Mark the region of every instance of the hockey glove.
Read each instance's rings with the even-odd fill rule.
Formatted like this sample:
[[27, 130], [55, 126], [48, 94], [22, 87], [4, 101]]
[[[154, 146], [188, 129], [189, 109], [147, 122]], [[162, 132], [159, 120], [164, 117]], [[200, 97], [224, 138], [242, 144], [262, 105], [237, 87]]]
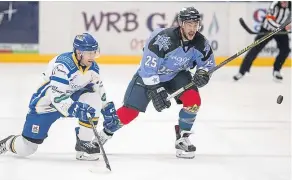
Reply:
[[208, 73], [208, 72], [203, 69], [197, 69], [197, 70], [194, 76], [193, 75], [193, 80], [192, 80], [198, 88], [200, 88], [206, 85], [209, 81], [210, 77]]
[[103, 125], [106, 130], [111, 132], [112, 133], [113, 133], [122, 127], [123, 125], [120, 121], [120, 120], [116, 112], [116, 110], [113, 102], [109, 102], [101, 111], [102, 114], [104, 118], [104, 122]]
[[161, 112], [163, 109], [168, 108], [171, 106], [171, 102], [167, 100], [168, 95], [164, 87], [160, 87], [160, 86], [155, 85], [153, 86], [148, 86], [147, 96], [152, 100], [153, 104], [153, 105], [158, 112]]
[[93, 117], [95, 116], [95, 112], [96, 110], [87, 104], [76, 101], [69, 107], [68, 111], [69, 115], [69, 116], [78, 118], [79, 119], [82, 121], [88, 121], [90, 117], [88, 117], [88, 113], [91, 117]]

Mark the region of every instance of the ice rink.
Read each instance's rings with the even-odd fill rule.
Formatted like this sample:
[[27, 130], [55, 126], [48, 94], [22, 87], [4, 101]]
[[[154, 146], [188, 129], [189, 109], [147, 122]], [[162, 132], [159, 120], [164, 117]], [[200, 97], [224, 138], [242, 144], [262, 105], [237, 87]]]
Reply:
[[[128, 126], [122, 128], [105, 146], [113, 172], [108, 172], [102, 158], [95, 162], [75, 161], [75, 135], [74, 128], [78, 123], [73, 119], [60, 119], [52, 127], [46, 140], [39, 148], [37, 153], [27, 158], [20, 158], [10, 153], [0, 156], [0, 180], [51, 180], [55, 179], [78, 180], [152, 180], [160, 179], [167, 180], [291, 180], [291, 69], [283, 68], [284, 81], [276, 84], [272, 79], [272, 67], [263, 68], [253, 67], [250, 75], [238, 82], [233, 82], [232, 77], [238, 71], [237, 67], [224, 67], [213, 74], [211, 82], [205, 87], [200, 90], [202, 101], [202, 105], [193, 128], [195, 134], [190, 138], [197, 148], [196, 159], [176, 159], [175, 154], [174, 143], [175, 139], [174, 126], [177, 122], [179, 107], [172, 100], [172, 107], [161, 113], [157, 113], [151, 103], [146, 114], [142, 114]], [[1, 98], [0, 105], [1, 110], [0, 119], [0, 138], [2, 139], [8, 135], [21, 133], [31, 96], [38, 86], [39, 79], [41, 72], [45, 69], [45, 65], [22, 64], [0, 64], [0, 94]], [[108, 98], [115, 102], [117, 109], [122, 104], [123, 96], [129, 81], [136, 70], [138, 66], [120, 65], [122, 66], [100, 65], [101, 71]], [[281, 105], [276, 103], [277, 96], [281, 94], [285, 98]]]

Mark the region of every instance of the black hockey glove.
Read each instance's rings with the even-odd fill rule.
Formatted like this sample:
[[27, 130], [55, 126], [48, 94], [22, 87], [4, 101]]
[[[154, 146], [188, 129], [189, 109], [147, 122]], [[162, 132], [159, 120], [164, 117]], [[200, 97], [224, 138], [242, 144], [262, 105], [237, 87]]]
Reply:
[[198, 88], [200, 88], [206, 85], [209, 81], [210, 77], [207, 71], [206, 71], [202, 69], [198, 69], [193, 77], [193, 81]]
[[167, 100], [168, 95], [164, 87], [161, 87], [157, 85], [153, 85], [155, 86], [148, 86], [148, 90], [147, 93], [148, 97], [152, 100], [153, 104], [153, 105], [158, 112], [161, 112], [163, 109], [168, 108], [171, 106], [171, 102]]

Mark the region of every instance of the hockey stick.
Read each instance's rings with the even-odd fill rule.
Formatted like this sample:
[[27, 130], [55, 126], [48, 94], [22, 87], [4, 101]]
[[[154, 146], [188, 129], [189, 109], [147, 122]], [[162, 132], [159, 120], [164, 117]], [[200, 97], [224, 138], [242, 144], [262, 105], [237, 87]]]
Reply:
[[[267, 34], [271, 32], [255, 32], [250, 29], [244, 21], [243, 18], [239, 18], [239, 21], [242, 27], [250, 34], [262, 35], [266, 35]], [[292, 33], [290, 32], [280, 32], [276, 34], [281, 35]]]
[[[88, 118], [91, 126], [92, 126], [93, 132], [95, 136], [98, 141], [98, 143], [102, 152], [103, 158], [105, 162], [107, 168], [111, 171], [111, 168], [106, 154], [100, 139], [100, 136], [99, 136], [94, 124], [92, 118]], [[66, 99], [70, 97], [72, 95], [68, 94], [66, 95], [65, 93], [65, 95], [54, 99], [55, 102], [60, 102], [64, 99]], [[90, 113], [89, 115], [88, 113], [88, 117], [91, 117]]]
[[100, 139], [100, 135], [99, 137], [97, 130], [96, 131], [95, 126], [92, 120], [92, 118], [89, 118], [89, 121], [91, 125], [95, 136], [98, 141], [98, 143], [102, 152], [103, 158], [105, 162], [107, 168], [111, 171], [111, 168], [106, 154]]
[[[222, 62], [218, 65], [211, 69], [208, 73], [209, 75], [211, 74], [225, 65], [241, 55], [242, 54], [254, 47], [258, 45], [264, 41], [268, 39], [272, 36], [276, 34], [284, 28], [289, 24], [291, 23], [291, 19], [292, 18], [288, 18], [282, 25], [271, 32], [263, 37], [255, 41], [246, 47], [239, 51], [235, 54]], [[187, 89], [188, 89], [194, 85], [196, 84], [193, 82], [191, 82], [170, 95], [168, 96], [167, 100], [169, 100], [172, 98], [173, 98], [181, 93]], [[289, 15], [289, 17], [291, 16], [291, 12]]]

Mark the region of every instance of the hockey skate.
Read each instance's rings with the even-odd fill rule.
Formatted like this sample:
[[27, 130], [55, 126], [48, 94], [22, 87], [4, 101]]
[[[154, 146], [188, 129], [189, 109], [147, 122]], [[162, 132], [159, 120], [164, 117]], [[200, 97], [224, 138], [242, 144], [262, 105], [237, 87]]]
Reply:
[[108, 140], [112, 138], [113, 134], [106, 132], [106, 130], [104, 129], [100, 131], [102, 132], [99, 133], [100, 140], [102, 145], [104, 145]]
[[9, 150], [6, 148], [8, 146], [6, 144], [8, 140], [14, 137], [14, 135], [11, 135], [6, 138], [0, 141], [0, 155], [5, 153]]
[[283, 77], [279, 71], [274, 71], [273, 73], [274, 81], [279, 82], [281, 82], [283, 79]]
[[195, 156], [196, 147], [192, 144], [191, 143], [189, 139], [189, 135], [193, 133], [190, 131], [185, 131], [183, 130], [181, 131], [178, 125], [175, 125], [176, 139], [175, 145], [176, 151], [176, 157], [180, 158], [193, 159]]
[[239, 73], [235, 75], [234, 74], [233, 78], [236, 82], [237, 81], [243, 77], [244, 75], [240, 73]]
[[75, 149], [77, 153], [76, 154], [76, 158], [77, 160], [81, 160], [94, 161], [99, 159], [100, 148], [99, 147], [98, 143], [93, 142], [89, 141], [84, 141], [80, 140], [78, 136], [79, 132], [79, 128], [75, 128], [76, 136], [76, 142]]

